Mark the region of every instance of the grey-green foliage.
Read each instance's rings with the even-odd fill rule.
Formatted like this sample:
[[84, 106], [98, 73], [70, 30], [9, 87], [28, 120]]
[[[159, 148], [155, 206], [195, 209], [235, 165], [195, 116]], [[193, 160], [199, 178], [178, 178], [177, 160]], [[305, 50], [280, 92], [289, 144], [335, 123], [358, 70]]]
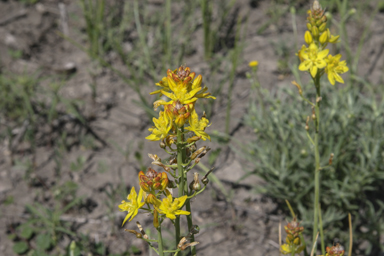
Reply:
[[[355, 88], [348, 87], [341, 89], [327, 85], [322, 90], [320, 140], [320, 146], [321, 166], [326, 167], [321, 170], [321, 204], [323, 222], [327, 239], [327, 243], [331, 244], [333, 238], [337, 237], [341, 239], [342, 243], [347, 244], [348, 230], [347, 213], [352, 214], [355, 235], [354, 240], [356, 244], [365, 240], [369, 242], [364, 255], [377, 253], [380, 246], [380, 236], [384, 230], [384, 219], [383, 215], [384, 205], [382, 196], [384, 180], [384, 102], [382, 98], [384, 91], [382, 86], [372, 87], [367, 84]], [[304, 128], [306, 117], [312, 114], [311, 107], [298, 96], [297, 89], [292, 87], [260, 92], [264, 103], [262, 107], [259, 101], [252, 101], [249, 107], [249, 112], [245, 119], [247, 125], [255, 131], [254, 140], [243, 148], [243, 156], [253, 164], [254, 168], [247, 175], [257, 175], [263, 178], [268, 183], [263, 187], [254, 188], [282, 202], [288, 199], [303, 221], [304, 226], [309, 229], [313, 220], [314, 176], [314, 150], [308, 139]], [[331, 153], [335, 154], [332, 166], [326, 168]], [[315, 88], [311, 85], [303, 91], [313, 93]], [[311, 120], [309, 133], [313, 136], [315, 131]], [[307, 94], [308, 99], [313, 99], [315, 94]]]

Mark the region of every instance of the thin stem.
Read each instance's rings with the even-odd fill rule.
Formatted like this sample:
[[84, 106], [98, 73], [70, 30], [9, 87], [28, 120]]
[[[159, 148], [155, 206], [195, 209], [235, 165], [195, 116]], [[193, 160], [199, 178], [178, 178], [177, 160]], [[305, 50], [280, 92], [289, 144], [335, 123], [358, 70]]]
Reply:
[[159, 256], [163, 256], [164, 255], [163, 250], [163, 240], [161, 231], [161, 227], [160, 225], [157, 229], [158, 233], [158, 252]]
[[[183, 165], [183, 135], [182, 137], [183, 128], [177, 128], [177, 164], [179, 179], [178, 196], [180, 197], [184, 195], [185, 177], [185, 175]], [[175, 240], [176, 238], [176, 249], [181, 238], [180, 233], [180, 216], [177, 216], [176, 219], [175, 223], [176, 235]]]
[[314, 209], [313, 235], [313, 242], [314, 244], [318, 231], [318, 224], [319, 214], [318, 209], [320, 193], [320, 166], [319, 143], [319, 136], [320, 114], [319, 107], [320, 109], [320, 104], [319, 100], [320, 96], [320, 77], [319, 72], [314, 79], [314, 81], [316, 89], [316, 99], [315, 112], [316, 116], [315, 123], [316, 130], [315, 135], [315, 176], [314, 184], [315, 188]]
[[318, 205], [319, 211], [319, 225], [320, 231], [321, 243], [322, 255], [325, 255], [325, 251], [324, 236], [322, 221], [321, 208], [320, 204]]

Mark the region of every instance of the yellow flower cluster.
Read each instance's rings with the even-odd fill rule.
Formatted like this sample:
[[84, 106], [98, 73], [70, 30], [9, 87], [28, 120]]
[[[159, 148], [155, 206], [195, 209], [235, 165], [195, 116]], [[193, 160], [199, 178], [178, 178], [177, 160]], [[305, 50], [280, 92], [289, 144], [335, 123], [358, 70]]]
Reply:
[[[160, 99], [154, 103], [155, 111], [158, 107], [163, 106], [164, 110], [159, 112], [159, 118], [153, 118], [154, 126], [148, 130], [152, 133], [145, 138], [152, 141], [162, 141], [161, 145], [167, 146], [171, 148], [171, 144], [176, 143], [177, 130], [184, 132], [183, 129], [193, 132], [196, 136], [186, 139], [186, 143], [191, 143], [201, 139], [204, 140], [211, 138], [204, 130], [209, 126], [209, 121], [204, 115], [199, 119], [195, 109], [195, 103], [198, 98], [209, 98], [216, 99], [207, 92], [207, 87], [202, 87], [202, 76], [200, 75], [195, 78], [196, 74], [190, 71], [190, 68], [182, 66], [173, 71], [168, 70], [166, 76], [157, 84], [161, 89], [150, 93], [168, 97], [171, 101], [167, 101]], [[131, 221], [138, 213], [139, 209], [149, 212], [154, 216], [154, 225], [157, 229], [165, 217], [175, 221], [177, 215], [188, 215], [191, 213], [182, 209], [188, 197], [186, 194], [175, 199], [167, 188], [172, 186], [167, 178], [171, 168], [162, 163], [160, 158], [155, 155], [148, 155], [154, 160], [153, 164], [163, 167], [166, 172], [157, 172], [150, 167], [146, 173], [141, 171], [138, 176], [140, 187], [140, 191], [137, 196], [134, 186], [127, 198], [128, 202], [123, 200], [119, 207], [120, 211], [126, 211], [128, 212], [123, 222], [123, 226], [127, 220]], [[195, 153], [199, 152], [199, 157], [206, 153], [198, 150]], [[161, 200], [160, 199], [163, 194], [166, 197]], [[142, 208], [146, 203], [148, 208]], [[150, 208], [151, 204], [154, 208]]]
[[302, 232], [304, 231], [304, 228], [300, 226], [300, 225], [299, 221], [298, 223], [295, 216], [295, 218], [285, 226], [284, 227], [285, 231], [287, 234], [286, 239], [286, 243], [282, 245], [281, 244], [280, 250], [282, 254], [299, 254], [304, 250], [305, 246], [302, 242], [301, 239]]
[[341, 53], [335, 56], [329, 55], [329, 50], [324, 48], [330, 43], [337, 43], [340, 36], [338, 35], [335, 36], [331, 34], [329, 28], [326, 28], [327, 23], [327, 19], [323, 12], [325, 12], [321, 7], [317, 0], [315, 0], [312, 9], [308, 11], [307, 26], [308, 30], [305, 34], [304, 39], [308, 46], [303, 45], [299, 51], [298, 56], [301, 62], [299, 66], [299, 70], [304, 71], [309, 71], [313, 78], [320, 77], [325, 73], [327, 74], [329, 82], [334, 85], [336, 81], [343, 84], [344, 82], [340, 75], [348, 71], [348, 68], [345, 61], [340, 61]]
[[194, 132], [196, 136], [203, 140], [210, 139], [209, 135], [205, 132], [206, 126], [207, 128], [210, 121], [203, 116], [200, 120], [195, 110], [194, 106], [197, 99], [202, 98], [209, 98], [216, 99], [208, 91], [207, 93], [208, 87], [202, 87], [202, 76], [200, 75], [195, 78], [196, 74], [195, 72], [191, 72], [189, 67], [185, 68], [182, 66], [173, 71], [168, 68], [167, 77], [164, 77], [157, 85], [162, 88], [151, 93], [152, 94], [159, 94], [168, 97], [171, 101], [166, 101], [161, 99], [154, 102], [154, 107], [155, 111], [159, 106], [164, 106], [164, 111], [160, 111], [158, 119], [154, 118], [153, 119], [155, 126], [148, 130], [153, 133], [145, 138], [152, 141], [163, 140], [166, 144], [174, 140], [170, 139], [175, 136], [175, 131], [177, 127], [183, 127], [186, 123], [190, 124], [184, 129]]

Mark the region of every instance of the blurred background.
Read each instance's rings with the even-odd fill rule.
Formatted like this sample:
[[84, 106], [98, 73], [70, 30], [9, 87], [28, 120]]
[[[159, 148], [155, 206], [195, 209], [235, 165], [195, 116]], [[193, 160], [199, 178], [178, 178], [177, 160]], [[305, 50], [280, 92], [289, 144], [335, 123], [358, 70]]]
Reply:
[[[203, 173], [211, 167], [216, 167], [205, 195], [192, 202], [194, 222], [200, 226], [198, 255], [279, 255], [279, 223], [285, 224], [290, 215], [284, 200], [289, 200], [310, 237], [312, 222], [314, 157], [304, 129], [306, 117], [311, 114], [311, 109], [300, 97], [292, 81], [299, 81], [307, 98], [314, 99], [315, 91], [307, 73], [298, 72], [299, 61], [295, 54], [304, 42], [307, 12], [313, 1], [301, 0], [125, 0], [0, 0], [0, 255], [70, 255], [70, 242], [75, 241], [74, 255], [151, 255], [148, 245], [120, 227], [125, 214], [118, 211], [117, 205], [126, 197], [131, 187], [138, 186], [137, 173], [150, 167], [149, 153], [165, 158], [157, 143], [146, 141], [154, 112], [152, 104], [157, 98], [149, 94], [166, 74], [166, 70], [185, 65], [203, 76], [203, 81], [216, 100], [201, 100], [197, 107], [199, 112], [205, 112], [212, 125], [207, 130], [213, 141], [198, 142], [198, 146], [210, 146], [211, 152], [194, 171]], [[326, 8], [331, 33], [340, 35], [340, 43], [331, 47], [331, 54], [342, 53], [350, 71], [343, 76], [345, 83], [332, 86], [325, 78], [322, 84], [322, 114], [324, 122], [321, 132], [320, 154], [322, 162], [327, 163], [330, 152], [335, 154], [333, 165], [322, 171], [321, 204], [327, 244], [339, 243], [348, 248], [348, 213], [352, 214], [354, 238], [354, 255], [382, 255], [384, 251], [384, 100], [384, 0], [324, 0], [319, 3]], [[143, 213], [137, 217], [149, 235], [154, 232], [150, 218]], [[258, 61], [257, 71], [248, 66], [249, 61]], [[124, 225], [129, 229], [136, 229], [134, 222]], [[173, 246], [173, 240], [167, 239], [166, 247]], [[172, 235], [171, 225], [164, 224]]]

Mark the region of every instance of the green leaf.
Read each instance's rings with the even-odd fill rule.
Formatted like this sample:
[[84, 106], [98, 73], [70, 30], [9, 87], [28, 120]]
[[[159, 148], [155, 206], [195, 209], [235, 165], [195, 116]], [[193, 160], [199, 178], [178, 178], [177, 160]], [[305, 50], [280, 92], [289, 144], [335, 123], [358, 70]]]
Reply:
[[21, 237], [26, 239], [30, 239], [33, 234], [33, 230], [30, 226], [26, 226], [24, 227], [23, 227], [20, 235]]
[[17, 254], [22, 254], [28, 251], [29, 247], [27, 243], [22, 241], [23, 242], [18, 242], [14, 244], [13, 249], [13, 251]]
[[36, 243], [38, 248], [41, 249], [45, 250], [49, 249], [52, 243], [51, 237], [50, 235], [45, 233], [42, 233], [38, 235], [36, 239]]

